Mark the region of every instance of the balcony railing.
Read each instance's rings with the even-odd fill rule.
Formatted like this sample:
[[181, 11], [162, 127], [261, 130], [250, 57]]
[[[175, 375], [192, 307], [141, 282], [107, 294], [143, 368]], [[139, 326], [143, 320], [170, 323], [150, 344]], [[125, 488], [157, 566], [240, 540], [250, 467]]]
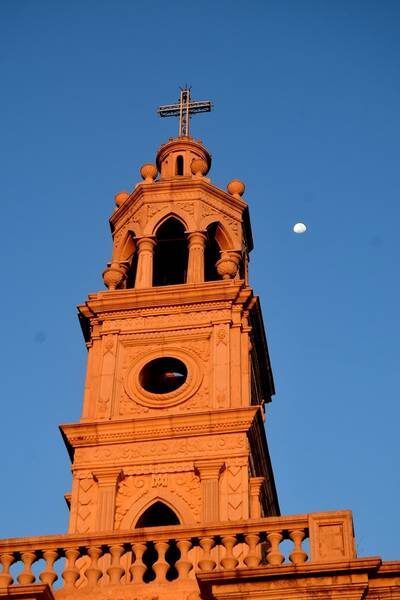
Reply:
[[131, 531], [106, 532], [101, 534], [77, 535], [73, 534], [0, 540], [0, 561], [2, 568], [0, 575], [0, 588], [37, 583], [47, 584], [52, 588], [77, 589], [103, 585], [121, 585], [139, 583], [163, 583], [195, 578], [196, 573], [206, 571], [244, 569], [263, 567], [299, 566], [305, 563], [335, 561], [355, 558], [351, 512], [341, 511], [294, 516], [274, 517], [242, 522], [218, 523], [192, 527], [178, 526], [138, 529]]

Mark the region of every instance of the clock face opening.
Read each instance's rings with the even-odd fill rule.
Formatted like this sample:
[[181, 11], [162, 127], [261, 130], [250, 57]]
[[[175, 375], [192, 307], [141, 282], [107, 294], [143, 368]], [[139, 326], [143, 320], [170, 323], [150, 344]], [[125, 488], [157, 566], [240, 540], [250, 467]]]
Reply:
[[141, 370], [139, 376], [139, 382], [143, 389], [150, 393], [159, 394], [165, 394], [176, 390], [184, 384], [187, 378], [188, 371], [186, 365], [179, 359], [171, 357], [161, 357], [153, 360], [147, 363]]

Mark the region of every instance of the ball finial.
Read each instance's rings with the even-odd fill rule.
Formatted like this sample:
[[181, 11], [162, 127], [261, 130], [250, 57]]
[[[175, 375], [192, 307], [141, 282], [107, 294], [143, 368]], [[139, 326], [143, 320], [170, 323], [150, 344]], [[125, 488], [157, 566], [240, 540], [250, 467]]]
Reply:
[[198, 158], [194, 158], [191, 163], [191, 171], [193, 175], [198, 176], [202, 176], [206, 175], [208, 171], [208, 167], [207, 163], [204, 159]]
[[123, 191], [118, 193], [115, 196], [115, 203], [117, 206], [118, 207], [122, 205], [127, 199], [130, 195], [129, 192]]
[[228, 192], [235, 197], [239, 197], [242, 196], [245, 190], [245, 185], [241, 180], [237, 179], [233, 179], [228, 183], [227, 188]]
[[154, 181], [157, 176], [158, 172], [157, 168], [154, 164], [150, 163], [144, 163], [140, 169], [140, 173], [142, 177], [146, 183], [150, 183]]

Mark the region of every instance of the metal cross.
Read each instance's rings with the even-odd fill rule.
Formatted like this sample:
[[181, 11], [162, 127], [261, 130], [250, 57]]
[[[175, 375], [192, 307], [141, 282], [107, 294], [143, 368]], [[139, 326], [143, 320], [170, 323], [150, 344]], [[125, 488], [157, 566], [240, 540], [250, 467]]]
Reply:
[[193, 114], [201, 112], [210, 112], [212, 108], [212, 104], [211, 101], [191, 101], [191, 87], [186, 87], [181, 89], [179, 102], [175, 104], [160, 106], [157, 110], [160, 117], [179, 116], [179, 136], [189, 136], [189, 122], [192, 115]]

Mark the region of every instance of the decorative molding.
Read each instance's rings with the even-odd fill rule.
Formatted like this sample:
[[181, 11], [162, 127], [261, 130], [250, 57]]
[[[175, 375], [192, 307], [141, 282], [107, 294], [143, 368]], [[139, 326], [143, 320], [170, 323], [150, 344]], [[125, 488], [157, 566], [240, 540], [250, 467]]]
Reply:
[[[166, 328], [169, 329], [179, 330], [187, 326], [204, 325], [211, 326], [214, 321], [219, 321], [224, 320], [231, 323], [231, 311], [227, 309], [219, 309], [221, 310], [197, 311], [194, 312], [190, 311], [164, 311], [165, 314], [150, 315], [142, 314], [142, 311], [138, 311], [133, 315], [123, 315], [123, 318], [113, 318], [104, 322], [102, 328], [103, 333], [119, 329], [120, 331], [133, 330], [158, 330]], [[176, 322], [173, 318], [173, 315], [177, 316]]]
[[204, 411], [197, 413], [195, 419], [190, 415], [175, 415], [171, 421], [170, 415], [138, 419], [131, 419], [102, 422], [83, 422], [70, 425], [66, 424], [61, 426], [63, 434], [70, 445], [75, 448], [91, 445], [98, 445], [110, 442], [126, 442], [151, 440], [156, 438], [160, 441], [174, 437], [178, 442], [187, 443], [186, 437], [227, 433], [225, 434], [247, 433], [251, 430], [252, 424], [258, 417], [260, 409], [257, 405], [243, 408], [227, 409], [214, 412]]
[[180, 209], [193, 216], [194, 214], [195, 209], [195, 205], [194, 202], [177, 202], [176, 204]]
[[[201, 426], [195, 423], [191, 425], [182, 426], [174, 428], [174, 434], [176, 437], [180, 436], [185, 440], [193, 435], [204, 433], [228, 433], [239, 430], [245, 432], [248, 428], [248, 421], [245, 420], [236, 422], [234, 428], [231, 423], [218, 423], [210, 426], [209, 424]], [[80, 434], [69, 436], [69, 441], [74, 447], [103, 444], [109, 442], [119, 442], [128, 441], [137, 436], [132, 432], [121, 431], [121, 432], [100, 433], [98, 432], [88, 433], [84, 435]], [[165, 429], [158, 429], [155, 427], [141, 432], [140, 438], [155, 438], [166, 434]], [[223, 438], [220, 438], [223, 447]]]
[[140, 317], [144, 317], [168, 314], [180, 314], [187, 313], [194, 314], [200, 311], [206, 313], [213, 311], [220, 316], [223, 309], [228, 310], [229, 319], [231, 311], [234, 307], [231, 301], [206, 302], [194, 303], [189, 302], [184, 304], [168, 304], [161, 306], [156, 306], [148, 308], [143, 308], [109, 311], [102, 312], [102, 320], [113, 319], [121, 317], [124, 318], [131, 317], [135, 318]]
[[[146, 460], [153, 464], [155, 454], [160, 457], [160, 464], [165, 461], [174, 460], [187, 462], [188, 457], [198, 460], [203, 456], [212, 457], [219, 457], [223, 453], [229, 452], [230, 454], [245, 453], [247, 449], [247, 442], [242, 434], [232, 434], [228, 436], [199, 436], [181, 439], [156, 440], [144, 442], [133, 442], [129, 444], [117, 444], [99, 445], [88, 448], [80, 448], [76, 453], [75, 465], [123, 465], [124, 472], [131, 472], [130, 464], [144, 467]], [[161, 465], [158, 470], [162, 470]]]

